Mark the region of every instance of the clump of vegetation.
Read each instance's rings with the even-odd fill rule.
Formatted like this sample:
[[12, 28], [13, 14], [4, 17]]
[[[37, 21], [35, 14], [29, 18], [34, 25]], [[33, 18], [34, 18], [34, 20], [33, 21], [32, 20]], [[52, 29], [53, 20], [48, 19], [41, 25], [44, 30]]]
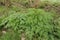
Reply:
[[[23, 13], [22, 12], [21, 13], [20, 12], [18, 14], [13, 14], [5, 18], [5, 19], [2, 20], [2, 23], [0, 23], [1, 24], [0, 27], [2, 27], [2, 26], [4, 27], [7, 28], [7, 31], [8, 29], [12, 29], [15, 33], [18, 33], [20, 35], [18, 38], [19, 39], [20, 36], [20, 39], [25, 38], [25, 40], [57, 40], [60, 39], [59, 33], [60, 34], [59, 32], [60, 31], [60, 29], [58, 28], [59, 26], [58, 25], [56, 26], [56, 24], [54, 23], [53, 18], [54, 18], [54, 14], [53, 13], [46, 12], [40, 9], [28, 9], [26, 12], [23, 12]], [[11, 36], [10, 37], [7, 35], [9, 38], [8, 39], [10, 39], [11, 38]], [[12, 37], [12, 39], [11, 40], [15, 39]], [[3, 38], [5, 37], [5, 36]], [[4, 24], [3, 23], [4, 23]], [[4, 25], [4, 26], [3, 25]], [[5, 39], [4, 40], [5, 40]]]
[[54, 14], [56, 13], [60, 13], [60, 3], [56, 2], [52, 2], [48, 0], [43, 0], [45, 1], [41, 0], [0, 0], [0, 40], [60, 40], [60, 14]]

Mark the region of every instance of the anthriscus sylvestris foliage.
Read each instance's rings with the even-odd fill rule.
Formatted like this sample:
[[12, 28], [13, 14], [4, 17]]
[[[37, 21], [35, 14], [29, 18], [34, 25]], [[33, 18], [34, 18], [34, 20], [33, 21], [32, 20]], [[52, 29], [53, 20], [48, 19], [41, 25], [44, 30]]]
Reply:
[[[20, 35], [24, 34], [26, 40], [56, 40], [60, 39], [60, 34], [59, 36], [60, 31], [59, 33], [60, 28], [59, 30], [54, 28], [58, 27], [54, 25], [56, 24], [53, 23], [53, 19], [54, 15], [53, 13], [46, 12], [40, 9], [29, 9], [25, 12], [23, 12], [19, 13], [21, 12], [14, 14], [13, 14], [4, 19], [0, 26], [1, 27], [3, 23], [5, 23], [4, 27], [5, 27], [9, 29], [9, 28], [15, 30], [13, 31], [18, 31], [16, 32], [20, 33]], [[56, 33], [56, 34], [55, 35], [55, 33]], [[22, 37], [22, 36], [21, 35], [21, 37]]]

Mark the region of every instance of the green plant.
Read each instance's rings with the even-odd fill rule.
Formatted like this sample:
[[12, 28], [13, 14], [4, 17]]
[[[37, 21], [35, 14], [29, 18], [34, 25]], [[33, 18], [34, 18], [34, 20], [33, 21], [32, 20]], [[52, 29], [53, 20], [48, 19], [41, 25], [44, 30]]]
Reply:
[[[15, 33], [19, 33], [21, 36], [19, 37], [22, 38], [23, 37], [27, 40], [58, 40], [59, 39], [60, 40], [60, 36], [58, 32], [58, 29], [55, 30], [55, 27], [57, 27], [56, 24], [55, 26], [53, 22], [54, 14], [52, 13], [46, 12], [40, 9], [36, 9], [32, 8], [34, 9], [31, 8], [29, 9], [25, 12], [20, 12], [16, 14], [12, 14], [3, 20], [3, 21], [0, 26], [1, 28], [3, 24], [5, 26], [3, 27], [14, 30]], [[5, 25], [2, 23], [7, 23]], [[57, 33], [57, 35], [53, 34], [56, 33]], [[25, 35], [22, 36], [23, 33]], [[9, 40], [9, 38], [7, 39]], [[59, 27], [60, 26], [58, 26], [58, 27]], [[60, 32], [60, 29], [59, 30]], [[56, 31], [56, 32], [55, 33], [55, 31]], [[9, 37], [9, 36], [8, 35], [8, 37]], [[5, 40], [5, 39], [4, 38], [4, 40]], [[11, 40], [12, 40], [12, 39], [11, 38]]]

